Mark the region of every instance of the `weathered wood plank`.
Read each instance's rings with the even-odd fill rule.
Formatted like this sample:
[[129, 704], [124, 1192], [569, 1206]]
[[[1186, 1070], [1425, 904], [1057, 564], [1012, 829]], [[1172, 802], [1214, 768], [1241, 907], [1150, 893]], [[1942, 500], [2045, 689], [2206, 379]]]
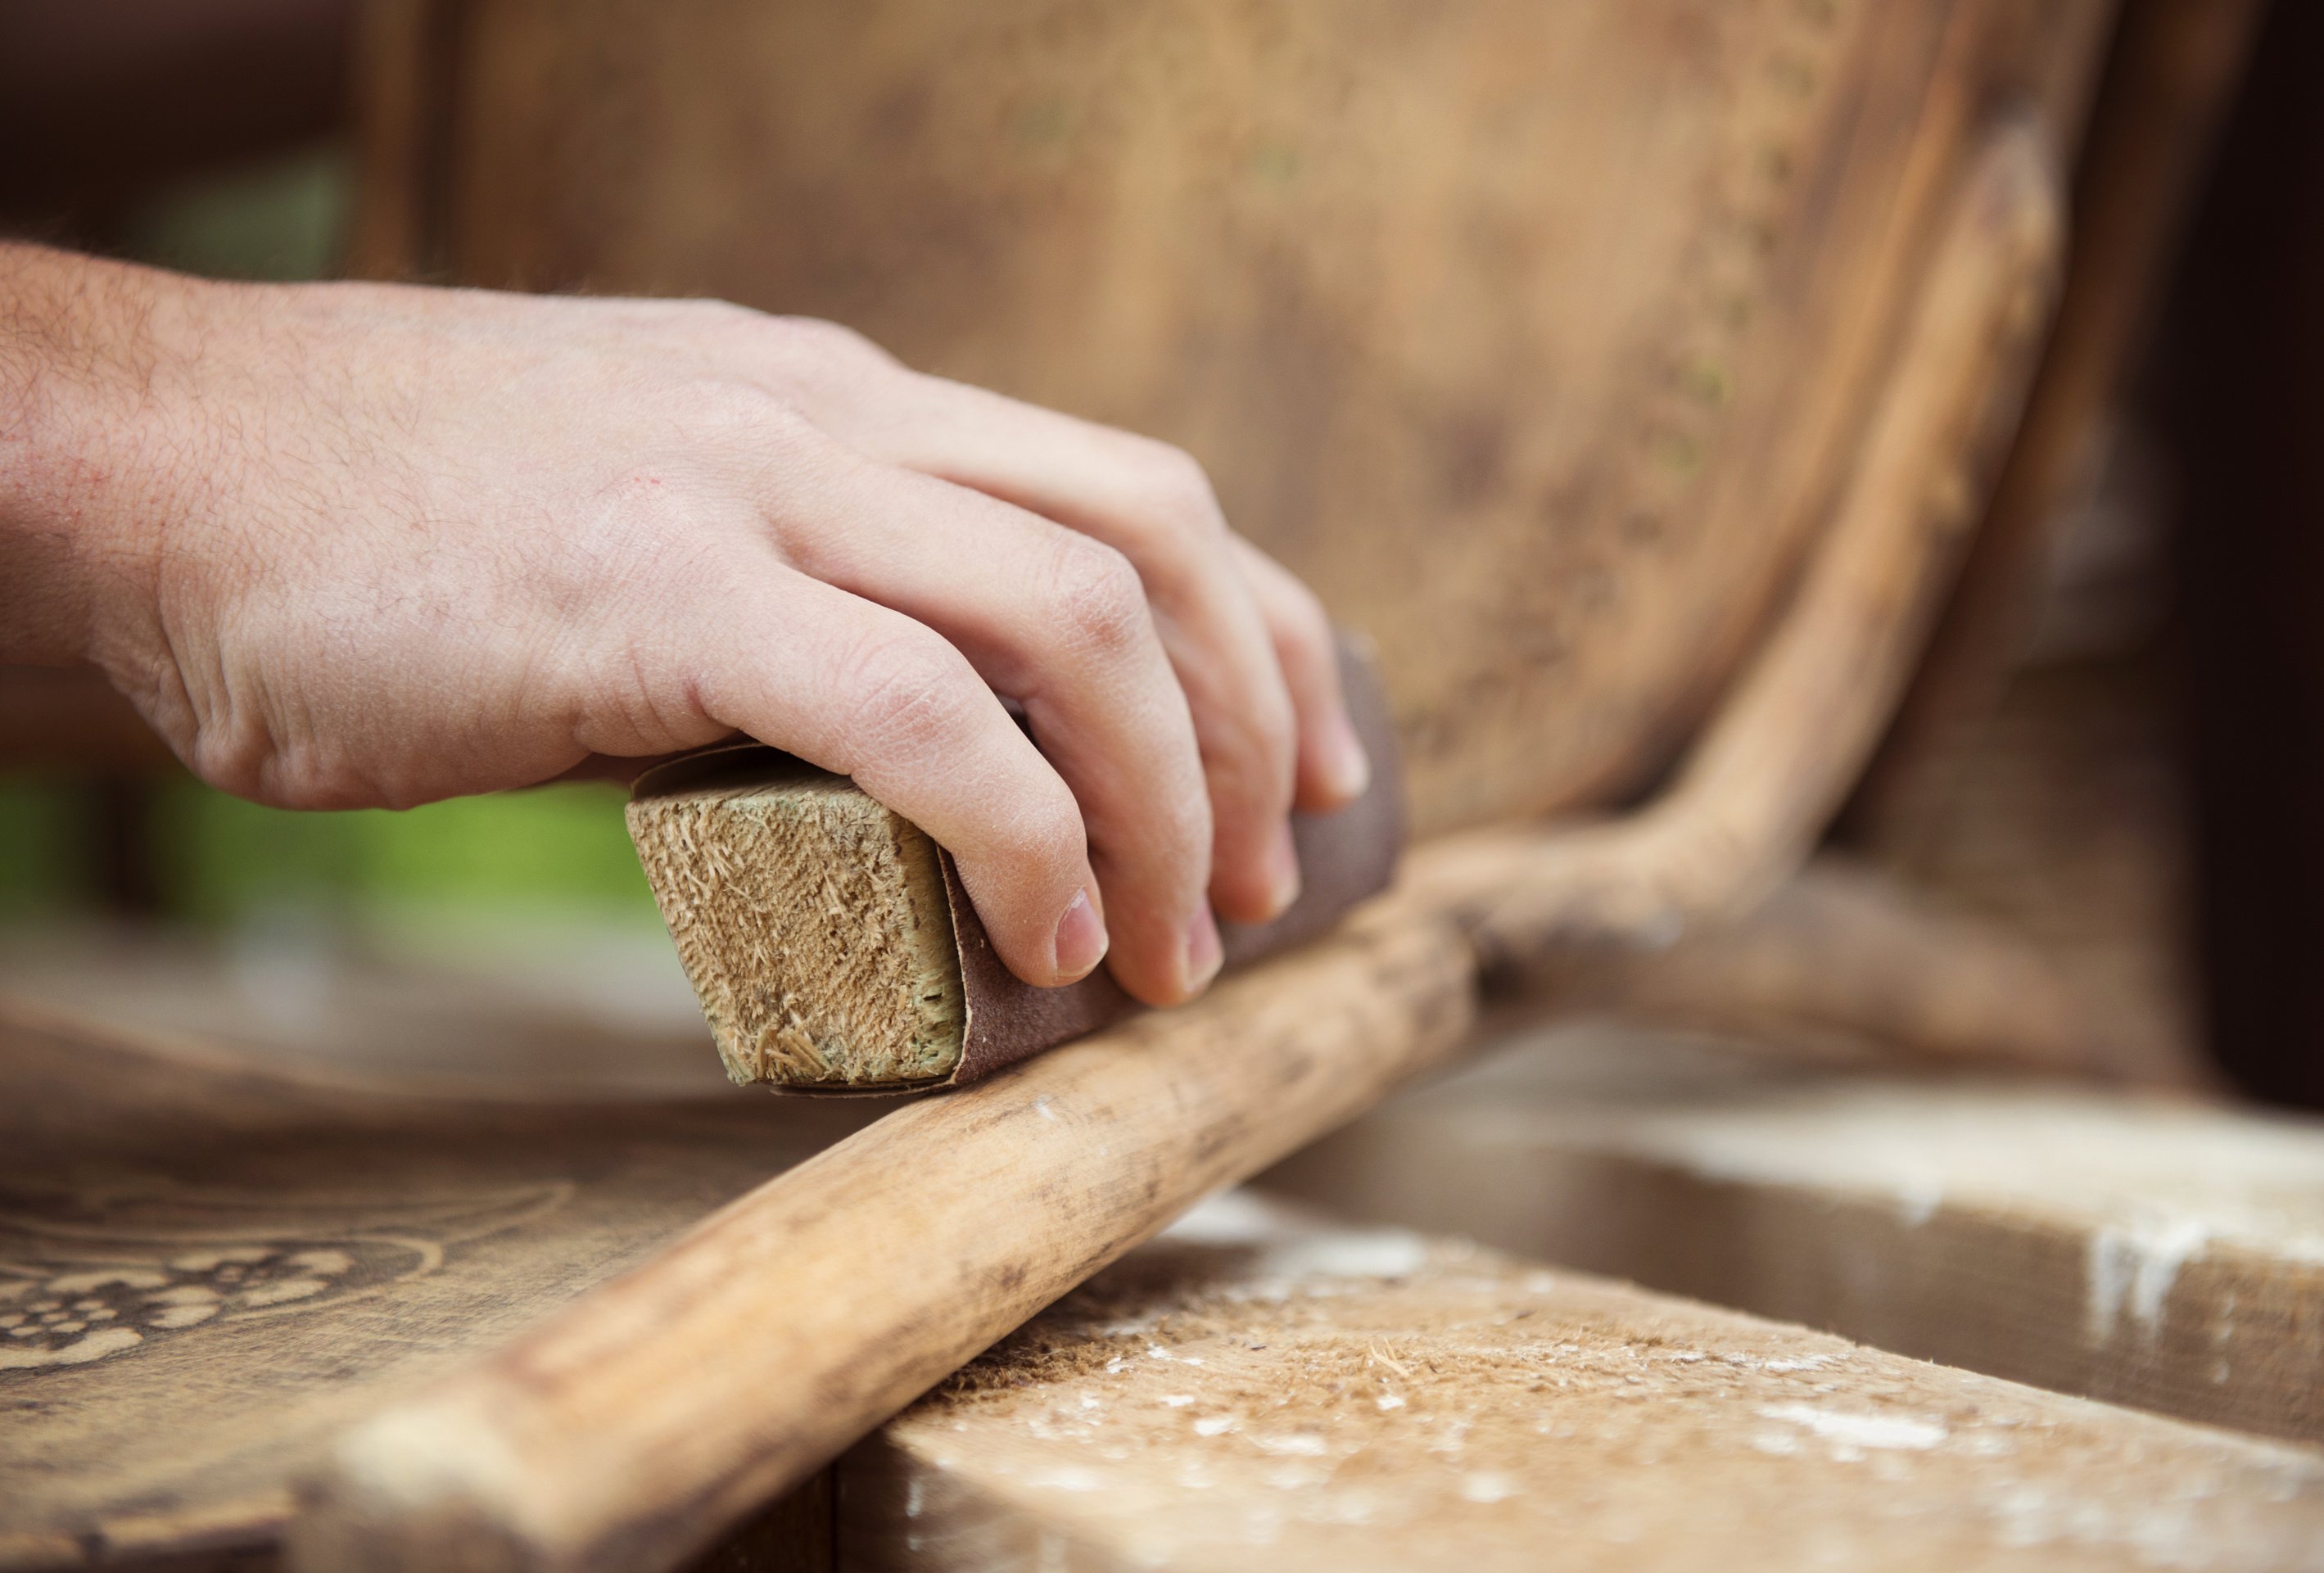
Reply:
[[[1423, 848], [1406, 886], [1369, 906], [1332, 940], [1239, 975], [1192, 1007], [1156, 1015], [1027, 1063], [964, 1091], [913, 1105], [718, 1214], [680, 1246], [485, 1362], [350, 1433], [293, 1541], [309, 1568], [433, 1568], [455, 1548], [475, 1568], [602, 1569], [680, 1555], [800, 1477], [972, 1354], [1143, 1237], [1208, 1188], [1242, 1178], [1458, 1052], [1476, 998], [1476, 961], [1457, 915], [1529, 876], [1538, 851], [1518, 836], [1498, 864], [1477, 846]], [[1517, 954], [1539, 948], [1525, 925], [1558, 920], [1554, 905], [1489, 928], [1494, 948]]]
[[865, 1121], [862, 1110], [739, 1093], [682, 1104], [473, 1103], [338, 1081], [320, 1067], [300, 1075], [189, 1045], [150, 1044], [0, 999], [0, 1566], [269, 1566], [300, 1476], [339, 1429], [444, 1371], [503, 1343], [550, 1310], [664, 1246], [712, 1209]]
[[2324, 1456], [2089, 1403], [1411, 1233], [1290, 1223], [1230, 1196], [1100, 1275], [893, 1421], [840, 1466], [842, 1567], [949, 1573], [1035, 1567], [1082, 1573], [1167, 1567], [1193, 1573], [1537, 1568], [1791, 1569], [1816, 1564], [1904, 1569], [2324, 1567]]
[[2035, 1384], [2271, 1435], [2324, 1441], [2324, 1124], [2205, 1105], [2027, 1085], [1841, 1078], [1635, 1032], [1593, 1029], [1553, 1035], [1368, 1118], [1277, 1170], [1277, 1182], [1358, 1214], [1462, 1233], [1513, 1250], [1840, 1332], [1881, 1347]]

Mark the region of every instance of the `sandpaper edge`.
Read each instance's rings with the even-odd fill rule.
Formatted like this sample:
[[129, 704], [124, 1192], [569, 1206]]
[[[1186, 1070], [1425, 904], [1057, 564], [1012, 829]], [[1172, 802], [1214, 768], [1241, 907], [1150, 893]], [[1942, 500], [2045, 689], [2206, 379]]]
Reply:
[[[1392, 717], [1375, 665], [1358, 639], [1342, 633], [1338, 641], [1339, 667], [1351, 718], [1371, 763], [1371, 782], [1357, 801], [1330, 814], [1293, 814], [1292, 834], [1302, 874], [1302, 892], [1288, 909], [1268, 924], [1221, 924], [1226, 967], [1237, 967], [1292, 948], [1328, 931], [1351, 909], [1391, 884], [1405, 841], [1406, 810]], [[1102, 970], [1071, 986], [1041, 989], [1015, 978], [994, 951], [948, 852], [938, 851], [963, 985], [964, 1020], [961, 1054], [951, 1074], [934, 1086], [961, 1087], [1054, 1047], [1112, 1025], [1142, 1008]], [[853, 1092], [912, 1091], [931, 1084], [850, 1087]]]

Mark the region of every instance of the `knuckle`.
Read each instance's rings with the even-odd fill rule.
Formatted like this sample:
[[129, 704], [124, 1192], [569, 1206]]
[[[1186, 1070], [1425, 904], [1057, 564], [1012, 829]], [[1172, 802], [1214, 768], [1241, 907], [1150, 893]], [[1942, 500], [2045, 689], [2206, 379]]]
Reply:
[[1297, 713], [1287, 695], [1279, 686], [1259, 706], [1252, 723], [1256, 745], [1261, 756], [1269, 762], [1269, 789], [1277, 807], [1289, 801], [1295, 775], [1298, 741]]
[[692, 438], [715, 449], [762, 454], [790, 452], [812, 441], [816, 433], [811, 422], [787, 400], [750, 382], [726, 378], [704, 378], [691, 383], [672, 400], [670, 407]]
[[257, 705], [228, 703], [198, 718], [181, 756], [190, 769], [206, 784], [233, 796], [276, 808], [304, 809], [331, 807], [331, 774], [313, 742], [298, 736], [278, 737]]
[[970, 725], [970, 703], [978, 687], [964, 658], [936, 636], [893, 635], [859, 649], [848, 663], [854, 697], [848, 722], [859, 748], [916, 761], [948, 745]]
[[687, 299], [672, 303], [679, 309], [685, 312], [700, 327], [712, 331], [731, 331], [745, 326], [755, 326], [767, 320], [764, 313], [724, 299], [704, 297]]
[[672, 314], [664, 319], [673, 330], [704, 346], [715, 347], [762, 334], [770, 319], [765, 313], [723, 299], [702, 297], [653, 303], [656, 308]]
[[738, 379], [707, 374], [678, 378], [663, 391], [662, 398], [671, 416], [692, 434], [702, 430], [746, 429], [780, 418], [781, 405], [762, 390]]
[[1171, 850], [1172, 859], [1190, 898], [1209, 883], [1215, 832], [1215, 817], [1208, 794], [1198, 790], [1183, 796], [1163, 811], [1164, 816], [1157, 825], [1163, 844]]
[[1318, 676], [1337, 667], [1337, 638], [1328, 612], [1320, 597], [1303, 581], [1253, 550], [1243, 568], [1272, 639], [1290, 677]]
[[235, 795], [273, 808], [301, 811], [327, 811], [374, 806], [400, 807], [410, 805], [396, 799], [383, 784], [364, 785], [343, 766], [324, 757], [319, 750], [295, 746], [275, 750], [257, 759], [245, 758], [228, 768], [226, 778], [212, 781]]
[[1320, 599], [1304, 584], [1293, 580], [1284, 596], [1278, 634], [1299, 658], [1319, 666], [1329, 667], [1334, 661], [1334, 638], [1329, 615]]
[[291, 793], [290, 800], [272, 795], [280, 791], [280, 772], [269, 772], [264, 750], [246, 739], [220, 739], [208, 732], [197, 736], [182, 753], [189, 767], [205, 784], [232, 796], [280, 807], [304, 806]]
[[1296, 735], [1286, 716], [1279, 722], [1273, 714], [1252, 718], [1242, 730], [1238, 749], [1222, 749], [1205, 764], [1210, 786], [1220, 811], [1240, 825], [1251, 820], [1268, 821], [1286, 811], [1294, 795], [1296, 759]]
[[1010, 835], [1019, 855], [1036, 866], [1065, 870], [1080, 865], [1088, 856], [1088, 840], [1079, 803], [1067, 785], [1053, 771], [1040, 771], [1037, 781], [1022, 790], [1023, 807], [1010, 822]]
[[1146, 440], [1140, 463], [1142, 489], [1155, 518], [1176, 532], [1198, 537], [1223, 536], [1227, 526], [1207, 471], [1189, 452], [1167, 443]]
[[1151, 626], [1144, 584], [1135, 566], [1119, 550], [1085, 537], [1067, 535], [1061, 543], [1051, 575], [1050, 618], [1054, 625], [1074, 649], [1109, 655], [1122, 653], [1140, 642]]
[[1281, 684], [1254, 684], [1237, 691], [1231, 706], [1214, 711], [1204, 733], [1203, 763], [1211, 793], [1222, 814], [1239, 827], [1277, 817], [1289, 807], [1296, 790], [1298, 742], [1297, 714]]
[[778, 336], [787, 358], [796, 364], [815, 368], [828, 376], [860, 376], [893, 371], [899, 366], [894, 357], [867, 336], [851, 327], [824, 319], [806, 317], [777, 317], [760, 319]]

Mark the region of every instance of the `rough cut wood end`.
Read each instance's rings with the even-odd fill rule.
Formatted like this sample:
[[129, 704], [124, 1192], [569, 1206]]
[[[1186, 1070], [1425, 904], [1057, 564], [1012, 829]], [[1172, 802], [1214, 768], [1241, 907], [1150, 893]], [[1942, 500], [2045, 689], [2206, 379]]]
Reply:
[[966, 1012], [937, 848], [923, 832], [840, 777], [752, 745], [676, 762], [644, 779], [626, 814], [646, 875], [733, 1080], [835, 1089], [941, 1081], [959, 1062]]

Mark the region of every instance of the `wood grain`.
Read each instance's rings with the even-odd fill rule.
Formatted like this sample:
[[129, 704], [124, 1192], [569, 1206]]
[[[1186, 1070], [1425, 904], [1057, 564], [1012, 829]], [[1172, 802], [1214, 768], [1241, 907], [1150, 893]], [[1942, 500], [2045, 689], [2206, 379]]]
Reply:
[[[364, 993], [366, 1044], [424, 1035], [422, 1085], [354, 1079], [318, 1044], [296, 1072], [277, 1042], [271, 1062], [38, 1023], [22, 1007], [0, 1044], [9, 1096], [0, 1131], [14, 1300], [38, 1302], [50, 1278], [108, 1265], [215, 1297], [217, 1315], [91, 1360], [0, 1373], [33, 1416], [0, 1437], [0, 1563], [185, 1553], [206, 1545], [270, 1556], [298, 1472], [334, 1432], [516, 1338], [510, 1351], [460, 1384], [493, 1421], [545, 1428], [522, 1456], [549, 1481], [550, 1510], [590, 1533], [596, 1512], [661, 1513], [646, 1527], [699, 1545], [1204, 1188], [1263, 1164], [1446, 1053], [1471, 1002], [1468, 952], [1437, 912], [1404, 895], [1381, 902], [1320, 951], [1257, 970], [1199, 1009], [1157, 1016], [972, 1094], [917, 1104], [821, 1167], [759, 1196], [604, 1296], [587, 1296], [539, 1341], [519, 1338], [526, 1325], [669, 1241], [708, 1209], [866, 1119], [860, 1108], [777, 1104], [737, 1091], [685, 1106], [512, 1102], [517, 1090], [604, 1097], [554, 1016], [525, 1028], [507, 1007], [463, 1021], [455, 993], [415, 1012], [395, 993]], [[345, 1254], [369, 1276], [343, 1295], [344, 1274], [250, 1321], [212, 1276], [231, 1266], [266, 1280], [307, 1251]], [[1961, 970], [1944, 941], [1891, 961], [1935, 991], [1923, 1048], [1994, 1047], [1960, 1012], [1982, 962]], [[1711, 995], [1712, 1008], [1798, 1014], [1802, 995], [1747, 961], [1738, 988]], [[85, 962], [69, 998], [134, 993], [152, 958], [135, 954], [109, 971]], [[178, 986], [171, 1017], [230, 1028], [234, 1002]], [[375, 1543], [423, 1567], [456, 1566], [405, 1524], [386, 1526]], [[1854, 943], [1868, 925], [1843, 895], [1840, 923]], [[221, 1246], [270, 1254], [177, 1265]], [[104, 1292], [161, 1314], [125, 1280]], [[619, 1541], [598, 1550], [617, 1566], [640, 1547]], [[709, 1499], [673, 1486], [672, 1476], [724, 1493]], [[1769, 917], [1795, 931], [1797, 914], [1779, 900]], [[441, 1055], [477, 1061], [450, 1080]], [[2014, 989], [2007, 970], [1976, 988]], [[503, 1546], [454, 1532], [466, 1550]]]
[[1847, 1078], [1738, 1059], [1732, 1049], [1603, 1030], [1551, 1036], [1358, 1123], [1277, 1171], [1274, 1182], [1362, 1216], [1462, 1232], [1505, 1248], [1818, 1327], [1924, 1358], [2269, 1436], [2324, 1440], [2324, 1125], [2192, 1102], [2013, 1085]]
[[968, 1009], [939, 847], [926, 832], [842, 777], [767, 749], [741, 749], [692, 756], [646, 773], [625, 818], [660, 911], [732, 1081], [835, 1088], [936, 1084], [958, 1066]]
[[[441, 1248], [443, 1264], [346, 1303], [337, 1291], [302, 1300], [293, 1319], [244, 1326], [227, 1313], [134, 1353], [0, 1377], [37, 1402], [0, 1465], [27, 1485], [4, 1519], [10, 1559], [100, 1546], [116, 1559], [226, 1541], [259, 1557], [281, 1532], [292, 1476], [327, 1438], [447, 1368], [480, 1357], [622, 1265], [643, 1259], [715, 1204], [864, 1120], [862, 1112], [777, 1105], [737, 1092], [688, 1108], [511, 1103], [518, 1088], [593, 1093], [555, 1016], [524, 1029], [507, 1007], [464, 1022], [452, 997], [415, 1014], [392, 994], [363, 995], [374, 1040], [407, 1031], [478, 1062], [457, 1081], [424, 1059], [434, 1098], [352, 1079], [318, 1053], [296, 1074], [275, 1043], [271, 1066], [228, 1055], [135, 1052], [134, 1035], [20, 1025], [8, 1035], [7, 1216], [31, 1243], [11, 1256], [18, 1281], [50, 1258], [46, 1220], [98, 1219], [97, 1244], [151, 1274], [202, 1244], [333, 1251], [385, 1232]], [[812, 1460], [907, 1398], [842, 1369], [856, 1345], [799, 1352], [822, 1324], [775, 1339], [762, 1324], [818, 1303], [807, 1265], [861, 1270], [833, 1237], [952, 1242], [964, 1279], [932, 1273], [926, 1252], [899, 1254], [885, 1268], [918, 1286], [884, 1314], [835, 1288], [825, 1305], [886, 1362], [927, 1358], [903, 1383], [940, 1376], [946, 1338], [968, 1351], [1104, 1254], [1090, 1240], [1158, 1220], [1213, 1176], [1245, 1170], [1360, 1107], [1404, 1071], [1438, 1057], [1469, 1001], [1463, 952], [1430, 912], [1404, 899], [1384, 902], [1329, 952], [1262, 970], [1202, 1012], [1167, 1016], [1089, 1048], [1066, 1097], [1047, 1081], [916, 1107], [890, 1140], [772, 1198], [775, 1222], [807, 1210], [808, 1232], [769, 1227], [726, 1305], [697, 1303], [694, 1266], [660, 1289], [678, 1306], [655, 1337], [637, 1337], [637, 1301], [617, 1300], [584, 1386], [617, 1409], [632, 1383], [659, 1396], [641, 1410], [650, 1428], [670, 1423], [678, 1372], [717, 1378], [696, 1400], [725, 1413], [724, 1431], [685, 1416], [688, 1434], [757, 1461], [773, 1426], [782, 1457]], [[761, 1389], [690, 1355], [705, 1338], [788, 1361], [782, 1385]], [[565, 1439], [620, 1476], [659, 1442], [594, 1425]], [[134, 992], [152, 957], [82, 962], [70, 998]], [[1932, 952], [1898, 963], [1940, 993], [1959, 1044], [1963, 993]], [[1750, 985], [1715, 998], [1780, 1015], [1799, 998], [1747, 964]], [[232, 1005], [177, 985], [172, 1016], [226, 1030]], [[1021, 1278], [1055, 1230], [1083, 1244], [1040, 1281]], [[985, 1170], [972, 1186], [928, 1166], [937, 1153]], [[738, 1490], [696, 1529], [745, 1513], [757, 1488]], [[564, 1198], [546, 1212], [503, 1219], [513, 1198]], [[70, 1490], [28, 1484], [60, 1463], [78, 1476]], [[1427, 964], [1398, 975], [1382, 960], [1418, 953]], [[936, 1348], [918, 1348], [922, 1316], [936, 1316]], [[1852, 936], [1867, 925], [1842, 895], [1842, 925]], [[705, 1335], [693, 1320], [706, 1308], [722, 1319]], [[785, 1430], [790, 1413], [816, 1416], [814, 1428]], [[1028, 1128], [1053, 1145], [1014, 1145]]]
[[[1794, 600], [1686, 757], [1672, 784], [1641, 810], [1550, 840], [1530, 841], [1522, 874], [1510, 874], [1515, 838], [1480, 834], [1469, 874], [1490, 897], [1463, 898], [1448, 887], [1431, 893], [1464, 909], [1490, 959], [1521, 966], [1548, 947], [1579, 941], [1665, 943], [1696, 923], [1734, 917], [1761, 901], [1803, 860], [1869, 756], [1908, 677], [1974, 516], [1975, 501], [2014, 419], [2060, 246], [2058, 197], [2043, 135], [2028, 124], [1995, 126], [1947, 205], [1895, 372], [1886, 383], [1861, 459]], [[1449, 857], [1437, 866], [1445, 878], [1461, 878], [1461, 864]]]
[[1467, 948], [1440, 926], [1371, 924], [1239, 977], [1193, 1007], [1141, 1019], [954, 1093], [911, 1104], [715, 1214], [647, 1268], [604, 1289], [475, 1367], [366, 1421], [342, 1438], [290, 1541], [306, 1569], [556, 1568], [604, 1569], [667, 1565], [789, 1486], [1032, 1312], [1157, 1229], [1199, 1196], [1269, 1163], [1452, 1052], [1469, 1018], [1471, 975]]
[[1997, 104], [2012, 102], [2069, 159], [2112, 7], [2106, 0], [1644, 0], [1615, 6], [1500, 0], [1313, 6], [1276, 0], [1123, 8], [1086, 0], [902, 1], [835, 9], [716, 0], [646, 6], [625, 0], [409, 0], [430, 16], [422, 59], [447, 107], [374, 195], [417, 267], [488, 285], [706, 294], [849, 322], [921, 367], [1177, 441], [1206, 464], [1236, 524], [1314, 583], [1341, 620], [1379, 639], [1410, 764], [1417, 832], [1617, 798], [1664, 768], [1760, 639], [1849, 480], [1946, 206]]
[[961, 1372], [842, 1463], [842, 1566], [946, 1573], [1034, 1568], [1094, 1573], [1166, 1567], [1191, 1573], [1398, 1573], [1410, 1568], [1748, 1570], [1849, 1565], [1889, 1569], [2280, 1568], [2324, 1566], [2324, 1456], [2084, 1403], [1418, 1234], [1287, 1220], [1240, 1195], [1225, 1198], [1104, 1273]]
[[510, 1338], [549, 1311], [650, 1256], [717, 1206], [862, 1123], [863, 1115], [825, 1105], [785, 1105], [736, 1092], [683, 1104], [540, 1102], [521, 1105], [423, 1096], [317, 1065], [300, 1072], [180, 1041], [97, 1028], [18, 1002], [0, 1002], [0, 1567], [269, 1564], [292, 1504], [292, 1482], [342, 1426]]

